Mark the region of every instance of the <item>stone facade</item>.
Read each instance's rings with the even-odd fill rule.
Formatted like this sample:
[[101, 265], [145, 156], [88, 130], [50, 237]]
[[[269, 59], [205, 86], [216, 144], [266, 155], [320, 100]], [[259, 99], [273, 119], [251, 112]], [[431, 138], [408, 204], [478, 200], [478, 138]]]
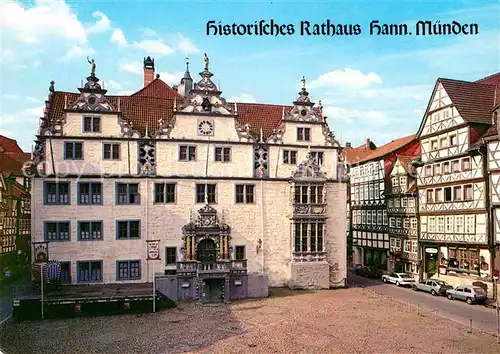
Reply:
[[[51, 91], [45, 115], [42, 119], [35, 161], [36, 171], [32, 189], [33, 242], [47, 242], [49, 259], [65, 263], [66, 279], [72, 283], [107, 283], [150, 282], [156, 273], [159, 286], [173, 298], [201, 299], [211, 286], [221, 287], [224, 300], [267, 294], [267, 286], [281, 286], [325, 288], [345, 285], [346, 261], [345, 219], [346, 211], [346, 186], [340, 179], [342, 172], [338, 154], [339, 150], [319, 107], [311, 103], [304, 86], [292, 108], [263, 105], [228, 104], [210, 79], [212, 75], [206, 68], [199, 83], [184, 98], [157, 78], [133, 96], [108, 99], [92, 74], [80, 95]], [[171, 116], [161, 116], [156, 125], [148, 122], [147, 103], [150, 99], [172, 110]], [[147, 240], [159, 240], [160, 260], [147, 260]], [[156, 85], [156, 93], [162, 90], [174, 98], [149, 97], [146, 90]], [[275, 128], [257, 116], [273, 111]], [[145, 116], [133, 111], [132, 104], [144, 104]], [[92, 95], [99, 96], [86, 111], [81, 110]], [[188, 81], [190, 77], [188, 70], [183, 80]], [[61, 189], [54, 184], [66, 186]]]

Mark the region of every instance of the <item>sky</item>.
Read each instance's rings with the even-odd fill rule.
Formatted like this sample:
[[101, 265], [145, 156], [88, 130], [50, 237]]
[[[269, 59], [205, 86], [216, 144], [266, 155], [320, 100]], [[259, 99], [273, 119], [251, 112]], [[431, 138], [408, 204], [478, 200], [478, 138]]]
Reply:
[[[203, 1], [74, 1], [52, 0], [18, 1], [2, 0], [0, 4], [1, 58], [0, 134], [16, 139], [24, 150], [30, 151], [47, 96], [50, 81], [54, 79], [56, 90], [75, 92], [90, 71], [86, 56], [95, 59], [97, 76], [103, 81], [109, 94], [131, 94], [143, 87], [143, 58], [149, 56], [154, 57], [156, 71], [164, 81], [171, 85], [178, 83], [185, 69], [185, 56], [189, 57], [191, 72], [197, 82], [203, 67], [203, 52], [208, 54], [214, 82], [220, 82], [223, 97], [232, 101], [290, 105], [297, 98], [301, 77], [305, 75], [312, 102], [321, 100], [330, 128], [341, 143], [361, 144], [367, 137], [379, 145], [416, 132], [424, 114], [436, 80], [440, 77], [473, 81], [500, 71], [500, 3], [496, 1], [300, 1], [223, 2]], [[424, 36], [375, 36], [368, 34], [372, 19], [389, 24], [408, 24], [411, 29], [418, 20], [479, 24], [478, 35]], [[272, 19], [278, 24], [293, 24], [297, 32], [286, 36], [223, 36], [206, 34], [207, 21], [225, 24], [252, 24], [256, 21]], [[358, 36], [300, 35], [300, 21], [322, 24], [328, 19], [335, 24], [360, 24], [362, 31]]]

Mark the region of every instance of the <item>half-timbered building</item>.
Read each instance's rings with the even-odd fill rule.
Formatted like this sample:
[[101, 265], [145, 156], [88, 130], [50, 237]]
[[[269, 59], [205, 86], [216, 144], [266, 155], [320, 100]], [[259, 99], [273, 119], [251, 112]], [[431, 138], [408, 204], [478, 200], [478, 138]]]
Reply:
[[[188, 67], [179, 85], [174, 90], [154, 74], [154, 59], [144, 59], [144, 88], [129, 96], [109, 96], [95, 74], [95, 66], [79, 93], [56, 91], [52, 82], [45, 112], [41, 120], [35, 152], [35, 174], [33, 192], [33, 239], [44, 247], [49, 259], [61, 261], [66, 282], [77, 284], [148, 282], [162, 274], [161, 288], [173, 299], [224, 300], [267, 294], [267, 286], [278, 286], [326, 288], [346, 285], [345, 205], [346, 183], [342, 183], [342, 165], [339, 161], [339, 145], [329, 128], [320, 104], [311, 102], [304, 78], [297, 99], [289, 106], [226, 102], [212, 79], [208, 56], [198, 82], [193, 81]], [[157, 241], [161, 247], [155, 252], [162, 260], [148, 259], [146, 241]]]
[[30, 154], [25, 154], [18, 145], [16, 141], [0, 135], [0, 266], [19, 265], [18, 261], [25, 262], [29, 252], [31, 221], [30, 188], [31, 184], [31, 180], [23, 175], [23, 165], [30, 160]]
[[491, 272], [494, 253], [490, 251], [493, 244], [492, 234], [490, 230], [489, 199], [486, 152], [484, 137], [492, 125], [493, 108], [498, 99], [498, 87], [487, 80], [472, 82], [444, 79], [438, 79], [436, 83], [418, 133], [418, 137], [421, 143], [421, 161], [417, 168], [420, 226], [420, 243], [422, 254], [424, 277], [438, 276], [452, 283], [470, 283], [477, 279], [491, 280]]
[[[389, 174], [389, 185], [386, 191], [386, 196], [387, 213], [389, 221], [389, 232], [391, 261], [391, 270], [398, 272], [403, 272], [410, 273], [417, 277], [419, 270], [418, 247], [418, 232], [416, 180], [416, 174], [415, 169], [411, 163], [418, 159], [420, 151], [417, 148], [412, 156], [396, 155], [396, 159]], [[390, 169], [390, 161], [385, 165]]]
[[[412, 135], [389, 142], [375, 149], [357, 162], [351, 163], [349, 171], [352, 228], [353, 248], [353, 262], [357, 264], [370, 265], [385, 270], [390, 270], [390, 257], [391, 244], [388, 231], [388, 218], [386, 202], [386, 189], [389, 183], [389, 176], [396, 154], [418, 150], [418, 144]], [[367, 144], [371, 143], [367, 139]]]

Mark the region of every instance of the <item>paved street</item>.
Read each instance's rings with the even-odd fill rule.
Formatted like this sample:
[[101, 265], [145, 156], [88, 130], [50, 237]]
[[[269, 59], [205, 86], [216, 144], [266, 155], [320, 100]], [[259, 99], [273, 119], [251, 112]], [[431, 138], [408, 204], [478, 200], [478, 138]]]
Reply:
[[391, 284], [386, 284], [380, 281], [361, 277], [349, 272], [348, 282], [350, 286], [355, 286], [364, 285], [368, 289], [375, 291], [405, 302], [409, 302], [414, 305], [420, 304], [421, 307], [428, 311], [438, 309], [438, 314], [467, 326], [470, 324], [470, 319], [472, 319], [474, 328], [478, 328], [496, 335], [497, 327], [496, 310], [479, 305], [469, 305], [464, 302], [456, 300], [449, 300], [445, 297], [436, 296], [436, 297], [424, 292], [416, 292], [409, 288], [401, 288]]

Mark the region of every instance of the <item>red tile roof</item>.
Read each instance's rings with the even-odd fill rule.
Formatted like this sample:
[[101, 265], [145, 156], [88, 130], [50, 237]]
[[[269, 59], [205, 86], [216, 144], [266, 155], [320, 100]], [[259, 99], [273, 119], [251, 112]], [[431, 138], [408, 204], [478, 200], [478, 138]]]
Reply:
[[22, 153], [0, 153], [0, 172], [5, 176], [13, 175], [18, 176], [22, 176], [22, 168], [24, 163], [30, 160], [30, 154]]
[[352, 164], [359, 162], [375, 150], [368, 149], [366, 148], [366, 144], [363, 144], [359, 146], [354, 148], [350, 147], [346, 147], [342, 150], [341, 155], [342, 160], [345, 156], [347, 163]]
[[411, 173], [415, 172], [415, 168], [411, 165], [411, 162], [418, 159], [418, 157], [414, 156], [406, 156], [397, 154], [397, 157], [400, 163], [400, 164], [407, 173]]
[[18, 153], [22, 153], [23, 152], [21, 148], [18, 145], [16, 140], [0, 135], [0, 152]]
[[[156, 79], [147, 86], [135, 93], [129, 96], [105, 96], [114, 106], [118, 106], [118, 98], [120, 101], [120, 110], [124, 119], [128, 121], [132, 121], [134, 129], [144, 134], [147, 126], [150, 132], [156, 131], [159, 127], [159, 120], [161, 119], [167, 122], [172, 120], [173, 114], [174, 98], [180, 104], [183, 97], [160, 79]], [[281, 123], [283, 108], [285, 109], [285, 114], [289, 112], [292, 107], [288, 106], [264, 104], [246, 103], [237, 103], [238, 115], [238, 122], [242, 125], [249, 124], [251, 132], [258, 136], [262, 127], [264, 137], [270, 136], [273, 130], [279, 127]], [[81, 94], [57, 91], [52, 96], [49, 111], [49, 118], [52, 120], [62, 117], [64, 110], [64, 105], [66, 98], [69, 107]], [[235, 103], [227, 103], [232, 106]]]
[[382, 158], [391, 153], [396, 151], [412, 142], [416, 140], [416, 136], [414, 134], [394, 140], [382, 146], [378, 147], [369, 154], [364, 157], [357, 162], [360, 163], [368, 161]]
[[491, 75], [490, 75], [474, 82], [484, 84], [495, 85], [500, 86], [500, 73], [496, 73]]
[[439, 79], [451, 100], [464, 120], [471, 123], [478, 123], [491, 124], [491, 111], [497, 102], [497, 86], [495, 85], [454, 80], [446, 79]]

